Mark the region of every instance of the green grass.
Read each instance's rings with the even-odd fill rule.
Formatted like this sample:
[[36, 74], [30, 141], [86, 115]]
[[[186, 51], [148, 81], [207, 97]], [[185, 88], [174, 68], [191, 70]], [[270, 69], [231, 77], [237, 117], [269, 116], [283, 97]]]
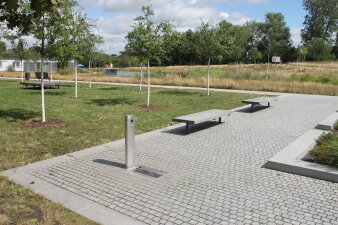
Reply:
[[329, 84], [338, 85], [338, 77], [326, 76], [320, 76], [302, 75], [298, 75], [295, 74], [291, 75], [290, 79], [295, 81], [306, 82], [312, 82], [316, 83]]
[[313, 151], [310, 152], [310, 156], [314, 162], [321, 164], [328, 165], [338, 168], [338, 123], [334, 126], [334, 131], [321, 137], [318, 141], [318, 143], [315, 147]]
[[[25, 89], [17, 82], [0, 80], [0, 171], [28, 164], [34, 162], [69, 153], [123, 138], [124, 130], [124, 115], [131, 113], [136, 115], [135, 129], [137, 134], [172, 125], [171, 119], [176, 116], [183, 115], [213, 108], [226, 109], [234, 108], [242, 105], [241, 100], [252, 97], [252, 95], [229, 93], [211, 93], [212, 97], [203, 97], [204, 91], [161, 89], [152, 89], [151, 103], [160, 107], [155, 110], [140, 109], [139, 105], [146, 103], [146, 89], [140, 93], [137, 87], [125, 87], [106, 85], [93, 85], [92, 90], [86, 85], [79, 85], [79, 99], [74, 99], [74, 86], [46, 90], [46, 108], [47, 118], [56, 118], [62, 120], [66, 126], [57, 128], [44, 129], [40, 128], [30, 128], [26, 125], [33, 119], [40, 119], [41, 96], [39, 90]], [[59, 206], [11, 182], [4, 178], [0, 178], [0, 224], [94, 224], [86, 219]]]

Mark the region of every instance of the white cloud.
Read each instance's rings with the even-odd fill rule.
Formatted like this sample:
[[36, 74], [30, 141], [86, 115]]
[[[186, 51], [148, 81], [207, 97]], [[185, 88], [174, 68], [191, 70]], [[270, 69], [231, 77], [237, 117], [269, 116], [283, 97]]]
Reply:
[[200, 25], [202, 20], [204, 21], [215, 20], [219, 20], [219, 12], [216, 8], [206, 5], [205, 1], [197, 0], [183, 1], [185, 0], [177, 0], [161, 7], [157, 8], [155, 11], [155, 15], [156, 20], [161, 21], [166, 20], [173, 21], [177, 29], [183, 31], [181, 30], [193, 29]]
[[235, 12], [230, 14], [225, 12], [220, 12], [220, 15], [227, 21], [235, 25], [242, 25], [247, 22], [251, 20], [253, 20], [247, 16], [246, 15], [239, 12]]
[[[147, 4], [149, 0], [83, 0], [80, 2], [83, 7], [101, 7], [104, 11], [109, 12], [121, 12], [132, 11], [136, 11], [140, 10], [142, 6]], [[169, 2], [169, 0], [153, 0], [149, 2], [155, 7], [165, 4]]]
[[291, 38], [294, 45], [295, 46], [297, 46], [301, 44], [301, 28], [293, 28], [290, 30], [291, 34]]
[[[149, 2], [153, 5], [155, 15], [154, 20], [158, 22], [167, 20], [173, 22], [177, 31], [183, 32], [189, 29], [195, 30], [200, 25], [202, 21], [206, 22], [211, 21], [217, 23], [222, 20], [226, 20], [236, 25], [240, 25], [251, 20], [249, 17], [242, 13], [238, 12], [229, 13], [222, 11], [217, 7], [220, 2], [237, 3], [245, 2], [255, 3], [269, 1], [267, 0], [238, 0], [234, 1], [224, 0], [153, 0]], [[110, 54], [113, 53], [117, 54], [124, 49], [125, 43], [125, 39], [124, 38], [131, 29], [131, 25], [134, 23], [133, 18], [140, 14], [140, 10], [141, 6], [147, 3], [147, 0], [81, 0], [80, 4], [85, 7], [97, 8], [107, 12], [113, 12], [112, 17], [110, 18], [106, 18], [109, 14], [106, 13], [105, 17], [98, 17], [96, 23], [100, 35], [102, 35], [106, 43], [100, 46], [103, 51]]]
[[229, 4], [233, 6], [235, 6], [243, 4], [259, 4], [271, 2], [273, 0], [217, 0], [220, 2], [224, 2]]
[[133, 16], [128, 14], [124, 15], [120, 15], [110, 18], [99, 17], [96, 21], [96, 23], [98, 30], [96, 33], [100, 35], [104, 38], [105, 42], [105, 43], [99, 46], [99, 49], [109, 54], [113, 53], [117, 54], [124, 49], [125, 42], [124, 44], [124, 39], [128, 32], [131, 28], [131, 26], [133, 23]]

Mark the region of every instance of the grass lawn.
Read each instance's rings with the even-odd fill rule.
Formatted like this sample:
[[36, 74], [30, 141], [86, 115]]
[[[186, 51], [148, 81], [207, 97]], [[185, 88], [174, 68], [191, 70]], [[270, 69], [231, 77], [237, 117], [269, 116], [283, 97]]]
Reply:
[[313, 151], [310, 152], [310, 156], [312, 160], [313, 161], [320, 164], [329, 165], [338, 168], [338, 122], [335, 126], [334, 131], [321, 137], [318, 141], [318, 142]]
[[[164, 127], [172, 124], [171, 119], [176, 116], [192, 113], [214, 108], [225, 109], [235, 108], [242, 105], [241, 100], [255, 96], [243, 94], [211, 92], [211, 97], [204, 97], [205, 91], [162, 89], [152, 89], [151, 104], [156, 105], [154, 109], [147, 109], [139, 106], [146, 103], [146, 88], [140, 93], [137, 87], [125, 87], [106, 85], [94, 85], [90, 90], [87, 84], [79, 85], [79, 98], [75, 100], [73, 86], [46, 90], [46, 107], [47, 119], [55, 118], [63, 122], [64, 126], [45, 129], [28, 127], [32, 119], [40, 119], [41, 96], [39, 90], [22, 88], [18, 81], [0, 80], [0, 171], [28, 164], [34, 162], [69, 153], [123, 138], [124, 132], [124, 115], [129, 113], [136, 114], [135, 130], [138, 134]], [[0, 224], [96, 224], [94, 223], [15, 184], [0, 176]]]

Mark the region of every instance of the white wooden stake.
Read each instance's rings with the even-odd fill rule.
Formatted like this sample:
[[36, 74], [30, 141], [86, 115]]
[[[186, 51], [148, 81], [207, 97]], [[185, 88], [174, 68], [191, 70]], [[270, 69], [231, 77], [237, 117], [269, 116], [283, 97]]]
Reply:
[[143, 63], [141, 63], [141, 71], [140, 84], [140, 92], [142, 90], [142, 86], [143, 74]]
[[92, 86], [92, 72], [91, 65], [91, 61], [89, 61], [89, 67], [90, 73], [89, 77], [90, 75], [89, 88], [93, 87]]
[[45, 107], [45, 103], [44, 86], [44, 69], [43, 71], [44, 64], [44, 60], [42, 57], [41, 66], [41, 92], [42, 108], [42, 123], [45, 123], [46, 122]]
[[50, 61], [50, 78], [52, 82], [53, 80], [53, 61]]
[[77, 64], [76, 60], [74, 60], [75, 72], [75, 98], [79, 97], [78, 96], [78, 79], [77, 68]]
[[147, 102], [147, 106], [150, 106], [150, 72], [149, 59], [148, 62], [148, 91]]
[[207, 94], [209, 97], [210, 93], [210, 58], [209, 56], [208, 64], [207, 79]]
[[24, 80], [24, 60], [21, 61], [22, 67], [22, 75], [21, 73], [22, 77], [22, 83]]

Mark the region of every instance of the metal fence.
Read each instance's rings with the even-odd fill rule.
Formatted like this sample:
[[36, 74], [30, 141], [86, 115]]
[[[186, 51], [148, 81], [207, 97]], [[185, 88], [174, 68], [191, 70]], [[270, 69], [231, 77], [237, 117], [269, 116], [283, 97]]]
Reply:
[[[41, 72], [42, 64], [41, 62], [24, 62], [24, 72]], [[56, 72], [57, 70], [57, 62], [53, 61], [47, 61], [43, 63], [43, 71], [46, 72]]]

